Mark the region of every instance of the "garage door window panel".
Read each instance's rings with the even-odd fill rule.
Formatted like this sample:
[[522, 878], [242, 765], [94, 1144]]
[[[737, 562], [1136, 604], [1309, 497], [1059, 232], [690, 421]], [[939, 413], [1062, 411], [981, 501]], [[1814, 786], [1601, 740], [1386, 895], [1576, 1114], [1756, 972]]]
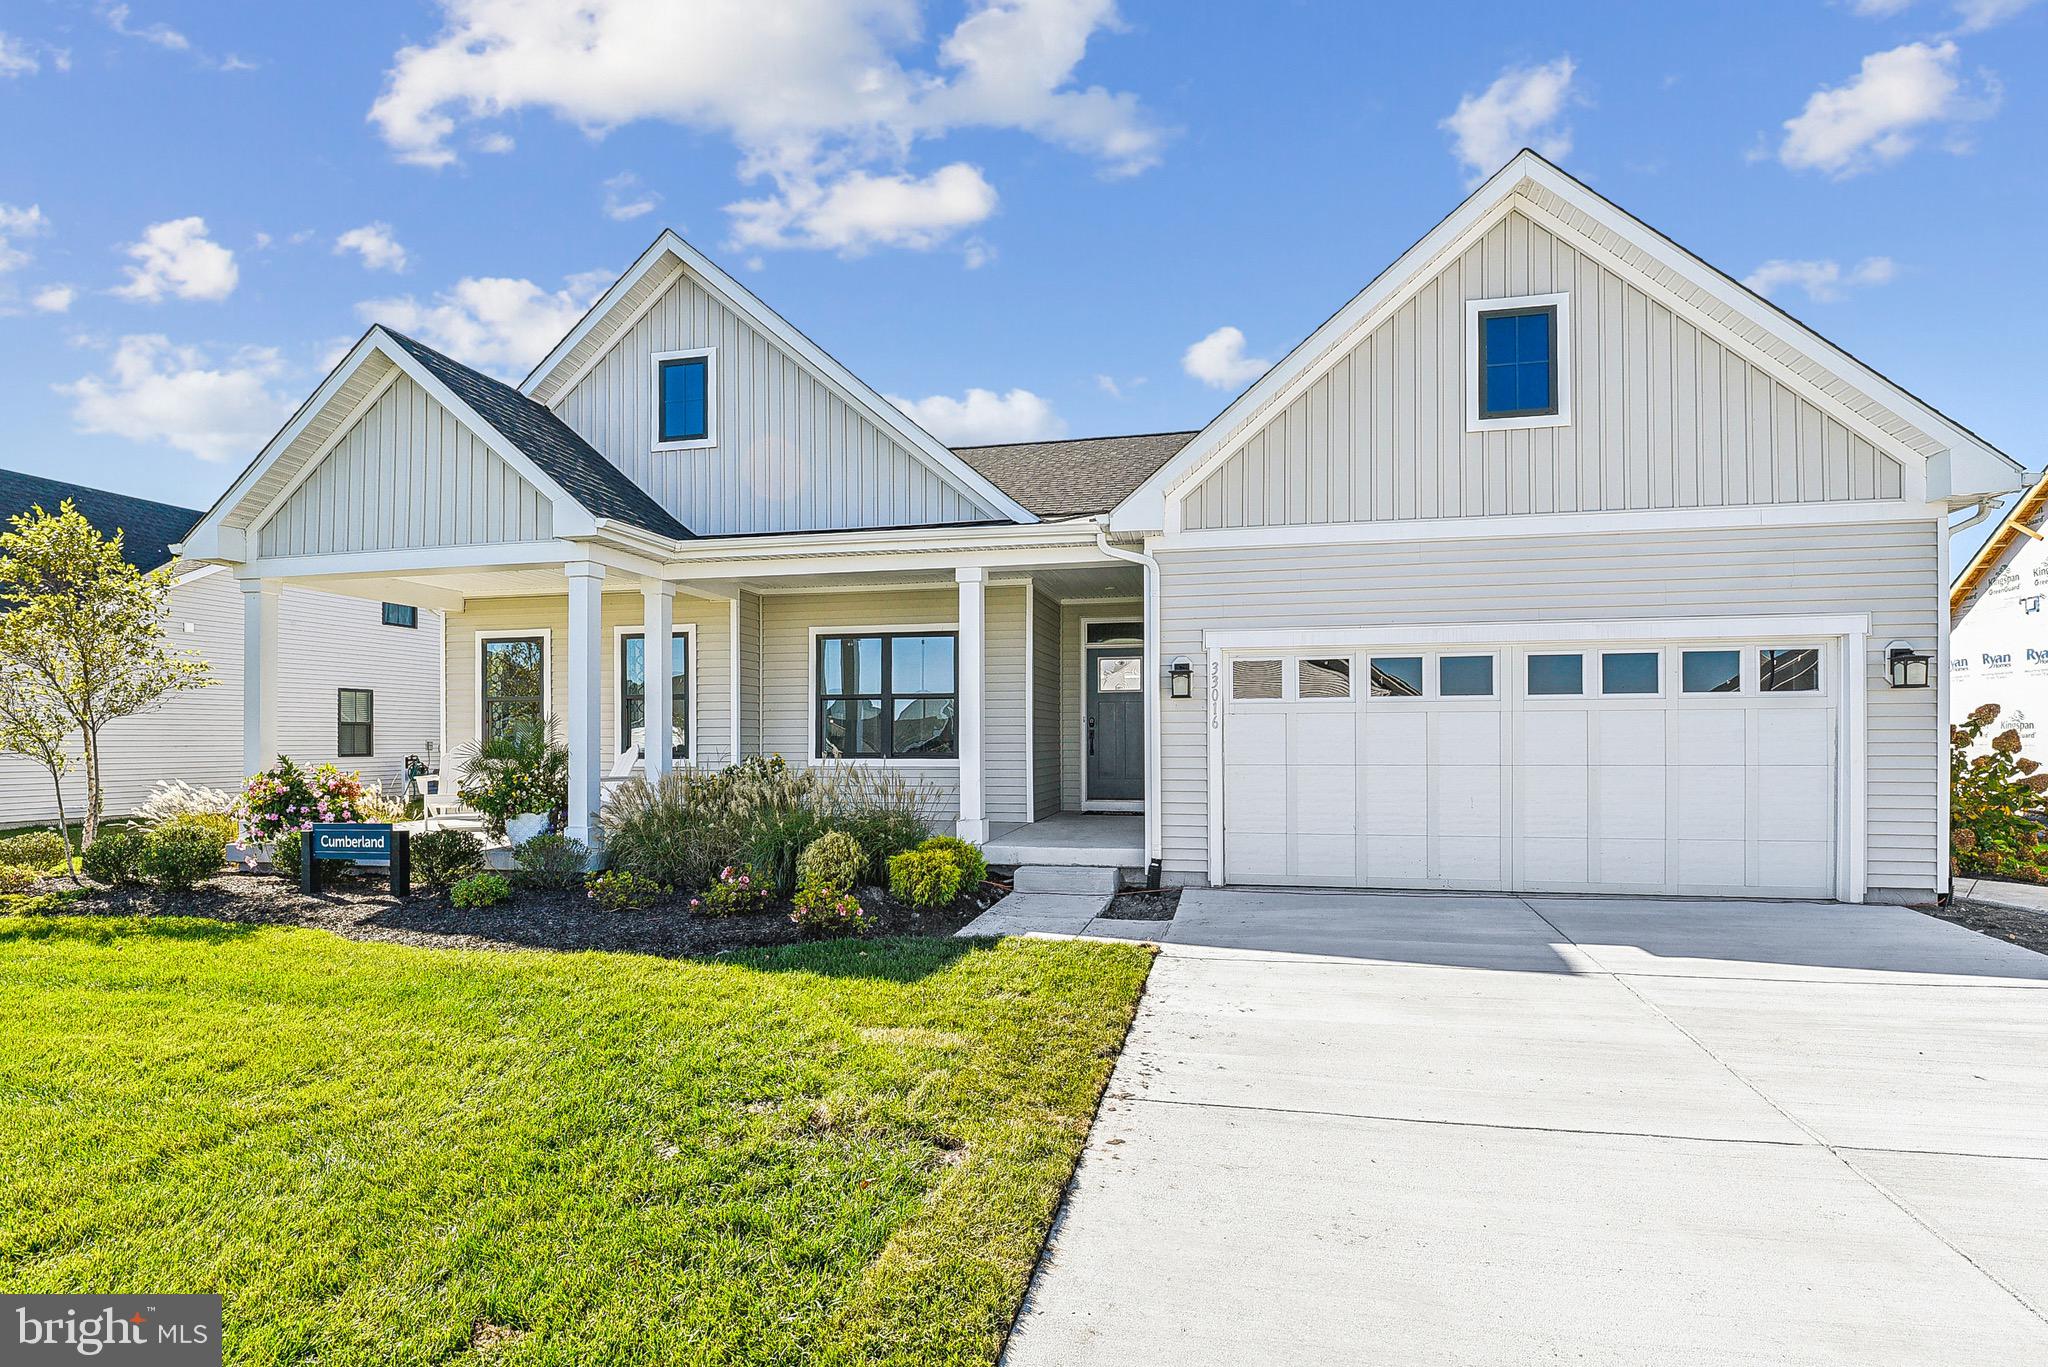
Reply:
[[1446, 699], [1457, 698], [1487, 699], [1495, 697], [1496, 656], [1490, 654], [1472, 655], [1443, 655], [1438, 658], [1438, 696]]
[[1791, 648], [1766, 648], [1758, 651], [1758, 688], [1764, 693], [1784, 693], [1819, 692], [1821, 688], [1820, 671], [1820, 651], [1812, 646]]
[[1689, 649], [1681, 652], [1681, 689], [1686, 694], [1738, 693], [1741, 689], [1741, 652], [1733, 649]]
[[1424, 695], [1425, 668], [1423, 656], [1375, 656], [1369, 661], [1370, 696], [1377, 698], [1418, 698]]
[[1279, 701], [1282, 696], [1284, 674], [1281, 660], [1276, 659], [1240, 659], [1232, 662], [1232, 698], [1238, 701]]
[[1351, 699], [1351, 662], [1349, 658], [1310, 658], [1296, 661], [1296, 686], [1298, 699], [1304, 702], [1345, 702]]
[[1530, 697], [1578, 696], [1584, 693], [1584, 658], [1581, 654], [1532, 653], [1526, 659], [1526, 690]]
[[1661, 669], [1662, 657], [1659, 651], [1629, 651], [1625, 652], [1603, 652], [1601, 659], [1601, 691], [1604, 696], [1660, 696], [1662, 691]]

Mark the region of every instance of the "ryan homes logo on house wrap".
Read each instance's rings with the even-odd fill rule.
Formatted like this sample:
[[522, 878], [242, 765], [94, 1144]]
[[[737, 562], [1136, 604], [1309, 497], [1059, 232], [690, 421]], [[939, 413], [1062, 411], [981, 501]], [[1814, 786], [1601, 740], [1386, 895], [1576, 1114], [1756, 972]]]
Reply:
[[10, 1367], [31, 1367], [84, 1360], [112, 1364], [145, 1364], [149, 1367], [222, 1367], [221, 1333], [222, 1297], [217, 1294], [169, 1294], [153, 1296], [88, 1296], [42, 1295], [7, 1296], [0, 1304], [0, 1359]]

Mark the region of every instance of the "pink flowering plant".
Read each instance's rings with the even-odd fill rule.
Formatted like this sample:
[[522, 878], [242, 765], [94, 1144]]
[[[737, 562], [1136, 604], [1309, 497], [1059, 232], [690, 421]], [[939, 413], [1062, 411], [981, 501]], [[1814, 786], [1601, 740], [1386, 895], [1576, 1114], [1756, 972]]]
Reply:
[[774, 897], [774, 881], [752, 866], [742, 863], [724, 867], [716, 881], [690, 902], [690, 910], [711, 916], [725, 916], [755, 913], [765, 909]]
[[801, 888], [795, 898], [789, 920], [807, 934], [818, 938], [840, 938], [866, 934], [872, 927], [872, 921], [854, 895], [841, 889], [821, 884], [812, 884]]
[[332, 764], [322, 764], [309, 773], [286, 756], [280, 756], [275, 766], [248, 778], [235, 813], [255, 843], [272, 843], [287, 831], [306, 831], [315, 823], [363, 821], [363, 787], [359, 773], [342, 771]]

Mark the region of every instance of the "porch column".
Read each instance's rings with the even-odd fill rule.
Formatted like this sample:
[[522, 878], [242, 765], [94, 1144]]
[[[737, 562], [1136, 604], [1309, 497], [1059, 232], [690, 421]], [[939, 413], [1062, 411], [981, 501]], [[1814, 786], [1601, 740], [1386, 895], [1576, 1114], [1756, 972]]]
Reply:
[[[645, 581], [643, 588], [644, 607], [643, 618], [645, 777], [652, 783], [670, 771], [672, 755], [672, 644], [675, 585], [659, 581]], [[698, 662], [690, 661], [693, 670]]]
[[601, 640], [602, 593], [606, 567], [593, 561], [567, 563], [568, 602], [567, 745], [569, 756], [567, 835], [589, 844], [594, 835], [596, 817], [601, 801], [601, 780], [604, 770], [601, 753], [601, 674], [603, 659]]
[[985, 807], [984, 759], [985, 653], [985, 568], [963, 567], [956, 570], [958, 593], [958, 635], [957, 722], [959, 761], [959, 810], [957, 836], [978, 844], [988, 841], [990, 833]]
[[244, 733], [243, 738], [243, 777], [265, 770], [278, 756], [277, 732], [279, 665], [279, 621], [280, 581], [273, 579], [242, 580], [244, 625], [243, 686]]

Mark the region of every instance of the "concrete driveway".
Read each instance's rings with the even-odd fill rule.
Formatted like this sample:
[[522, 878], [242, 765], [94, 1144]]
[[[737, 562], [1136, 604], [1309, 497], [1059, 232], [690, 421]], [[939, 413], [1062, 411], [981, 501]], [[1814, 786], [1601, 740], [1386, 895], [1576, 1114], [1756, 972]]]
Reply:
[[1927, 1364], [2048, 1363], [2048, 959], [1903, 909], [1819, 905], [1204, 891], [1186, 894], [1005, 1359], [1013, 1367], [1302, 1363]]

